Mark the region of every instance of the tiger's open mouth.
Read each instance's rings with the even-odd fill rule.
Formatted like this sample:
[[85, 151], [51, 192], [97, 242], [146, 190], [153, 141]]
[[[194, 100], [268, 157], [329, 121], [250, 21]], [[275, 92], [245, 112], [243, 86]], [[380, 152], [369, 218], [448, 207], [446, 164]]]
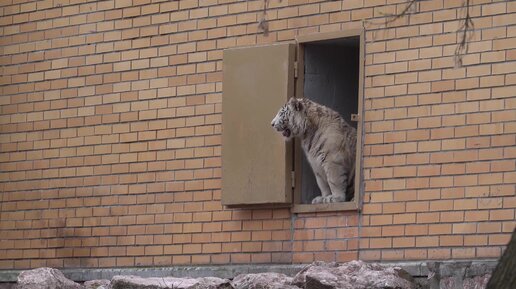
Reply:
[[290, 129], [286, 129], [282, 131], [282, 135], [287, 138], [290, 137], [291, 133]]

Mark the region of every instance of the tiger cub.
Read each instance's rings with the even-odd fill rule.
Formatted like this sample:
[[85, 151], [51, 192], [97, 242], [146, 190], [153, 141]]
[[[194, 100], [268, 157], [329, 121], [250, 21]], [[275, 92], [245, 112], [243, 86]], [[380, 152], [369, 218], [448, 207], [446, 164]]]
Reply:
[[355, 157], [356, 145], [356, 129], [351, 126], [335, 111], [327, 107], [305, 98], [301, 99], [291, 98], [279, 111], [272, 121], [271, 126], [282, 134], [286, 141], [296, 137], [301, 139], [301, 145], [316, 178], [317, 183], [323, 195], [313, 198], [312, 203], [330, 203], [348, 201], [354, 198]]

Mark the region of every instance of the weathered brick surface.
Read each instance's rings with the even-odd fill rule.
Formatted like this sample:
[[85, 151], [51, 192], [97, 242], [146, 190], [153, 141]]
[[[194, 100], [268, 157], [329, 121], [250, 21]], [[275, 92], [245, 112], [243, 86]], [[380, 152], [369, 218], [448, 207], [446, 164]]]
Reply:
[[[420, 2], [418, 13], [391, 23], [386, 30], [380, 24], [385, 14], [403, 10], [404, 1], [348, 0], [339, 1], [269, 0], [269, 34], [265, 37], [257, 27], [263, 5], [263, 1], [215, 0], [18, 1], [6, 0], [0, 2], [0, 268], [59, 267], [94, 267], [246, 263], [303, 263], [315, 260], [342, 261], [359, 258], [367, 260], [402, 260], [498, 258], [515, 225], [516, 139], [516, 1], [472, 0], [471, 11], [476, 30], [462, 68], [453, 68], [462, 0], [434, 0]], [[288, 209], [225, 209], [220, 205], [221, 145], [222, 52], [224, 48], [290, 41], [297, 35], [357, 28], [366, 27], [364, 146], [363, 150], [364, 200], [362, 212], [300, 214], [293, 218]]]

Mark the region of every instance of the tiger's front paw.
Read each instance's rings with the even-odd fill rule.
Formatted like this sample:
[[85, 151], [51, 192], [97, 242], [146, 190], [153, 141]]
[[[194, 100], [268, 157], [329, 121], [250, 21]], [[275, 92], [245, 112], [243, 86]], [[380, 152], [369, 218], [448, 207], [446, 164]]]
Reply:
[[323, 203], [331, 203], [344, 202], [345, 200], [345, 196], [342, 196], [330, 195], [323, 198]]
[[312, 204], [316, 204], [323, 203], [324, 201], [324, 197], [320, 196], [317, 196], [319, 197], [315, 197], [312, 201]]

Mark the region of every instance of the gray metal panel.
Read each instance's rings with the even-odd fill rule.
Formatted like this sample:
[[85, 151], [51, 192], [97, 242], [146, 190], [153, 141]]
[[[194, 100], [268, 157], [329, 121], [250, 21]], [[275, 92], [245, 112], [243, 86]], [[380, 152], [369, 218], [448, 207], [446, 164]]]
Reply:
[[294, 84], [293, 79], [293, 66], [295, 47], [292, 43], [276, 45], [225, 50], [223, 57], [223, 79], [222, 124], [223, 128], [222, 137], [222, 204], [227, 205], [269, 204], [290, 203], [292, 194], [290, 175], [292, 168], [291, 144], [285, 143], [281, 136], [271, 128], [270, 122], [278, 110], [293, 93]]

